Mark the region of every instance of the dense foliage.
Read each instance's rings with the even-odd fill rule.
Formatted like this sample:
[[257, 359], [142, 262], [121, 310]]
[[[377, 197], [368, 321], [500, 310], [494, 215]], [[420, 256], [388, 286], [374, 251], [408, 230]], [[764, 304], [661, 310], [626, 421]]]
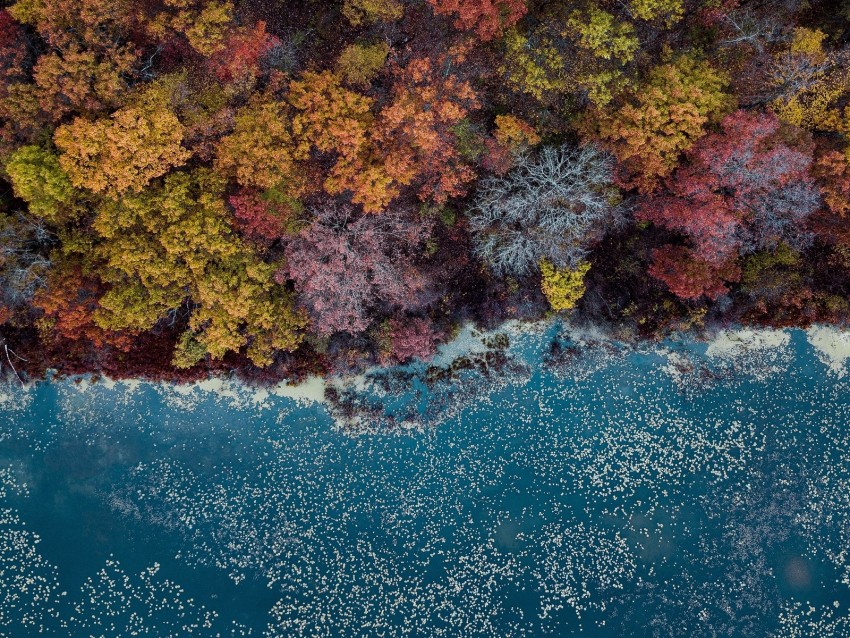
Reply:
[[209, 0], [6, 0], [0, 23], [0, 373], [40, 375], [47, 369], [185, 378], [224, 368], [271, 379], [427, 358], [464, 320], [490, 326], [510, 318], [531, 319], [551, 312], [570, 313], [574, 321], [606, 321], [624, 336], [656, 337], [671, 331], [737, 322], [789, 325], [850, 320], [850, 3], [821, 0]]

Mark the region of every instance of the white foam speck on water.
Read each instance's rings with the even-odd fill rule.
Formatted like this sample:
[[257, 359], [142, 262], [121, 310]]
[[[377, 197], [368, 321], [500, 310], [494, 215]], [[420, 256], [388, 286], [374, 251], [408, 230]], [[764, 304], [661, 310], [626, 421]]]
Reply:
[[816, 351], [819, 359], [834, 373], [840, 377], [847, 375], [846, 364], [850, 356], [850, 331], [844, 331], [832, 326], [819, 325], [809, 328], [806, 332], [808, 341]]
[[[27, 409], [30, 405], [33, 399], [33, 394], [34, 384], [29, 384], [22, 386], [14, 382], [4, 383], [0, 382], [0, 409], [11, 411], [22, 411]], [[1, 441], [3, 436], [0, 436]]]

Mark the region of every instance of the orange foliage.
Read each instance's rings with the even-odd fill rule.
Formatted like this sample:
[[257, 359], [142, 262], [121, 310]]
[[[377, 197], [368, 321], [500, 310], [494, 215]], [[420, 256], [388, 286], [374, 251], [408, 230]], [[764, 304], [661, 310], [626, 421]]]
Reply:
[[132, 344], [131, 336], [126, 333], [116, 332], [102, 328], [95, 323], [93, 318], [100, 298], [105, 291], [104, 285], [98, 280], [85, 275], [78, 264], [66, 264], [52, 270], [46, 287], [38, 292], [33, 301], [33, 305], [44, 312], [44, 316], [39, 323], [40, 330], [44, 339], [78, 341], [85, 340], [90, 341], [97, 349], [108, 345], [123, 350], [129, 350]]
[[361, 204], [367, 212], [377, 212], [383, 209], [396, 194], [391, 185], [391, 178], [383, 167], [372, 157], [369, 133], [375, 117], [371, 114], [372, 99], [342, 86], [339, 77], [328, 71], [320, 73], [304, 73], [301, 80], [291, 82], [288, 100], [299, 111], [292, 120], [293, 135], [299, 141], [298, 152], [305, 158], [313, 147], [324, 153], [336, 153], [338, 158], [324, 184], [326, 191], [331, 194], [339, 194], [348, 190], [352, 192], [352, 201]]
[[850, 216], [850, 164], [844, 154], [834, 151], [830, 151], [818, 158], [812, 171], [817, 180], [824, 201], [831, 212], [842, 217]]
[[164, 106], [153, 105], [127, 106], [106, 119], [93, 121], [80, 117], [56, 130], [54, 142], [62, 154], [59, 161], [74, 186], [100, 193], [109, 192], [140, 191], [153, 179], [166, 173], [171, 167], [182, 164], [191, 155], [181, 145], [183, 137], [183, 127], [173, 112]]
[[422, 201], [430, 198], [441, 204], [449, 198], [465, 194], [467, 185], [476, 178], [472, 167], [465, 164], [457, 148], [457, 138], [453, 128], [462, 122], [471, 110], [479, 108], [477, 97], [470, 84], [453, 75], [440, 73], [444, 60], [438, 59], [436, 63], [427, 58], [417, 58], [397, 70], [393, 99], [380, 113], [375, 134], [376, 144], [382, 151], [388, 176], [398, 184], [405, 185], [417, 182], [421, 184], [419, 194]]
[[33, 71], [34, 80], [39, 89], [41, 109], [54, 120], [58, 120], [70, 112], [84, 112], [92, 113], [118, 107], [127, 89], [126, 77], [130, 76], [136, 60], [136, 52], [128, 48], [109, 48], [100, 53], [80, 48], [77, 44], [71, 44], [63, 51], [54, 51], [40, 57]]

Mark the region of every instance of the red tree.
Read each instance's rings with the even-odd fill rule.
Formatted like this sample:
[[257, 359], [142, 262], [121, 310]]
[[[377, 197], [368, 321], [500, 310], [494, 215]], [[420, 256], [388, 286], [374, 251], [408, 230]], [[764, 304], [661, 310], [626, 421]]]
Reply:
[[667, 195], [645, 200], [636, 217], [683, 234], [689, 241], [690, 249], [666, 247], [656, 253], [650, 273], [666, 283], [677, 296], [688, 299], [704, 295], [715, 299], [724, 289], [719, 279], [733, 280], [729, 264], [739, 255], [761, 250], [772, 250], [782, 242], [797, 250], [804, 247], [812, 237], [806, 228], [807, 218], [820, 206], [820, 195], [809, 172], [812, 161], [812, 147], [799, 129], [782, 126], [774, 115], [737, 111], [723, 119], [720, 132], [703, 137], [688, 154], [689, 163], [667, 180]]
[[803, 138], [793, 149], [788, 143], [787, 136], [799, 136], [799, 131], [782, 127], [774, 115], [738, 111], [723, 118], [721, 132], [704, 136], [689, 153], [689, 164], [677, 171], [667, 183], [669, 195], [647, 200], [638, 212], [638, 217], [687, 236], [696, 254], [703, 259], [718, 265], [737, 253], [772, 248], [781, 241], [798, 249], [810, 238], [805, 229], [806, 218], [820, 206], [819, 193], [809, 172], [813, 154]]
[[455, 16], [455, 26], [459, 29], [467, 31], [474, 30], [481, 40], [490, 40], [498, 36], [507, 28], [513, 25], [523, 17], [527, 11], [525, 0], [427, 0], [436, 14]]
[[407, 317], [400, 319], [392, 319], [389, 323], [389, 351], [382, 354], [383, 363], [403, 363], [414, 358], [422, 360], [429, 360], [435, 352], [439, 334], [435, 329], [433, 324], [428, 318], [416, 318]]
[[682, 299], [697, 299], [703, 296], [713, 300], [729, 291], [725, 285], [723, 281], [738, 281], [741, 275], [740, 270], [733, 260], [718, 264], [705, 260], [686, 247], [667, 245], [652, 251], [652, 263], [649, 270], [651, 275], [666, 284], [669, 290]]
[[265, 21], [259, 21], [253, 29], [244, 28], [235, 30], [228, 35], [223, 48], [209, 59], [210, 68], [220, 81], [228, 82], [259, 75], [261, 59], [272, 49], [281, 44], [280, 38], [266, 32], [266, 25]]
[[295, 211], [285, 202], [274, 201], [270, 196], [266, 196], [253, 189], [244, 189], [237, 194], [230, 197], [229, 202], [233, 208], [236, 225], [246, 238], [260, 244], [270, 244], [275, 240], [283, 236], [291, 228]]

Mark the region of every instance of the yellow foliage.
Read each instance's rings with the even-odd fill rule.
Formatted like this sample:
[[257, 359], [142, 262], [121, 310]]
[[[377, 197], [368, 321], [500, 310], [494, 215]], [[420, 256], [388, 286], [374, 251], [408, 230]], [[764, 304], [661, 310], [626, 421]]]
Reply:
[[19, 0], [8, 8], [8, 13], [17, 21], [27, 25], [35, 26], [41, 21], [44, 10], [44, 0]]
[[681, 19], [683, 15], [683, 5], [682, 0], [631, 0], [629, 4], [632, 14], [639, 19], [651, 21], [662, 17], [668, 26], [673, 24]]
[[81, 208], [75, 203], [76, 195], [66, 175], [61, 168], [55, 154], [36, 146], [23, 146], [12, 153], [6, 167], [15, 195], [28, 203], [30, 213], [55, 224], [62, 224], [77, 218]]
[[153, 34], [162, 37], [168, 30], [184, 34], [193, 48], [203, 55], [208, 56], [222, 49], [224, 37], [233, 22], [234, 9], [231, 0], [207, 0], [199, 2], [184, 0], [167, 0], [163, 3], [169, 9], [158, 14], [147, 25]]
[[382, 21], [391, 22], [401, 18], [404, 12], [403, 4], [398, 0], [345, 0], [342, 10], [343, 14], [353, 26], [358, 26]]
[[346, 47], [339, 56], [336, 65], [336, 71], [342, 77], [344, 81], [352, 85], [366, 88], [382, 69], [386, 61], [390, 49], [386, 43], [377, 43], [375, 44], [353, 44]]
[[793, 39], [791, 45], [791, 52], [805, 54], [811, 56], [817, 61], [822, 61], [824, 57], [823, 44], [826, 37], [825, 33], [817, 29], [814, 30], [803, 27], [799, 27], [794, 30]]
[[546, 260], [541, 260], [540, 267], [542, 276], [541, 288], [554, 311], [565, 311], [574, 308], [585, 292], [584, 278], [590, 267], [590, 263], [583, 263], [574, 269], [558, 269]]
[[616, 59], [624, 63], [631, 61], [639, 47], [639, 42], [633, 26], [627, 22], [617, 22], [613, 15], [595, 7], [590, 7], [586, 13], [575, 11], [570, 17], [567, 23], [568, 30], [574, 35], [579, 46], [591, 52], [595, 57], [607, 60]]
[[523, 92], [543, 102], [548, 94], [563, 92], [568, 87], [563, 57], [548, 38], [544, 36], [535, 36], [530, 38], [521, 34], [515, 29], [510, 29], [506, 34], [504, 40], [505, 51], [503, 64], [499, 70], [506, 78], [507, 84], [515, 90]]
[[99, 326], [113, 330], [148, 330], [168, 312], [191, 298], [194, 307], [189, 323], [193, 335], [182, 338], [173, 362], [177, 365], [191, 365], [200, 358], [200, 345], [212, 358], [221, 358], [227, 353], [248, 346], [248, 355], [259, 366], [269, 365], [274, 351], [295, 349], [301, 338], [300, 331], [307, 324], [303, 314], [295, 310], [290, 296], [273, 279], [275, 267], [262, 261], [232, 230], [224, 201], [224, 180], [208, 169], [198, 169], [190, 173], [177, 172], [165, 177], [164, 184], [135, 195], [126, 195], [118, 201], [105, 200], [97, 210], [93, 225], [99, 241], [89, 254], [100, 277], [111, 286], [102, 298], [95, 320]]
[[850, 71], [842, 61], [831, 58], [822, 48], [826, 34], [819, 30], [796, 28], [789, 52], [778, 55], [774, 83], [778, 86], [788, 85], [799, 76], [795, 74], [797, 67], [807, 68], [814, 67], [818, 70], [810, 76], [803, 76], [798, 89], [790, 95], [784, 95], [772, 101], [770, 107], [782, 121], [808, 130], [850, 134], [850, 122], [843, 114], [839, 105], [850, 88]]
[[513, 151], [520, 150], [535, 146], [540, 142], [540, 137], [536, 132], [533, 127], [523, 120], [512, 115], [500, 115], [495, 118], [496, 129], [494, 135], [499, 144]]
[[216, 169], [227, 175], [233, 174], [240, 185], [259, 187], [265, 189], [285, 184], [288, 193], [297, 199], [303, 186], [294, 157], [294, 145], [285, 106], [276, 102], [267, 102], [258, 99], [239, 109], [236, 114], [233, 132], [222, 138], [217, 147], [215, 164]]

